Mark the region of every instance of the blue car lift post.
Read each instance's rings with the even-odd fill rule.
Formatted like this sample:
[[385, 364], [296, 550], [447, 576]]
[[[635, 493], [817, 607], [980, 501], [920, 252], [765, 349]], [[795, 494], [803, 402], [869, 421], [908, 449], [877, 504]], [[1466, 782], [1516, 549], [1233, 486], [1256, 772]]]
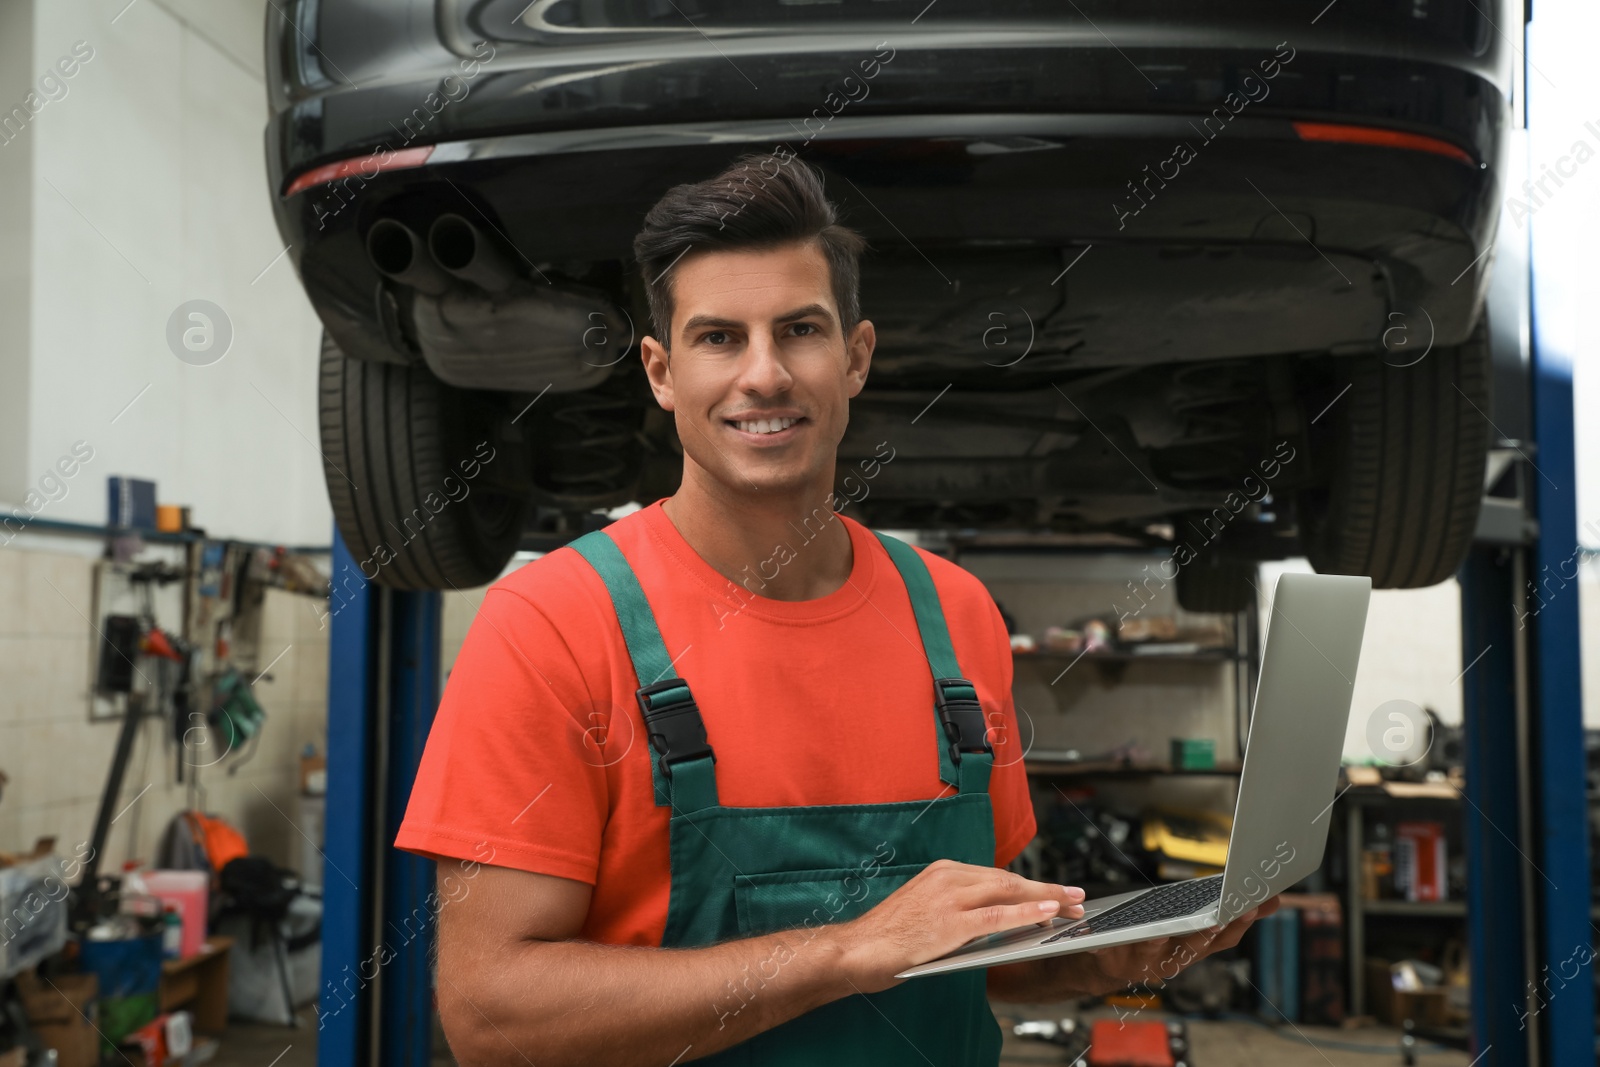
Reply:
[[[1502, 210], [1488, 303], [1495, 355], [1491, 424], [1497, 446], [1520, 460], [1486, 500], [1477, 543], [1461, 570], [1463, 697], [1466, 762], [1463, 821], [1468, 867], [1468, 939], [1471, 972], [1473, 1055], [1506, 1067], [1591, 1067], [1596, 1060], [1589, 829], [1579, 627], [1577, 494], [1571, 340], [1556, 324], [1577, 322], [1579, 309], [1560, 306], [1561, 288], [1540, 282], [1562, 268], [1536, 217], [1524, 228]], [[1515, 130], [1502, 189], [1515, 189], [1530, 170], [1526, 129]], [[1526, 71], [1515, 93], [1525, 101]]]
[[322, 1067], [428, 1067], [431, 1052], [433, 1000], [429, 963], [436, 902], [432, 861], [392, 848], [439, 697], [441, 593], [392, 591], [367, 582], [340, 536], [335, 531], [331, 607], [322, 977], [319, 998], [318, 1064]]

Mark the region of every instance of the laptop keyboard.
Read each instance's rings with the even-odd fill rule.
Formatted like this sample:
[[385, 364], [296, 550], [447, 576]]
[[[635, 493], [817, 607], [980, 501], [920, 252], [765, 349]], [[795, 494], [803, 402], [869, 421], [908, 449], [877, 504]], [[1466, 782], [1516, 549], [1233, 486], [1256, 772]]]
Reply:
[[1059, 940], [1101, 933], [1136, 925], [1184, 917], [1219, 902], [1223, 876], [1219, 874], [1158, 887], [1149, 892], [1090, 919], [1070, 927], [1044, 940], [1041, 944], [1048, 944]]

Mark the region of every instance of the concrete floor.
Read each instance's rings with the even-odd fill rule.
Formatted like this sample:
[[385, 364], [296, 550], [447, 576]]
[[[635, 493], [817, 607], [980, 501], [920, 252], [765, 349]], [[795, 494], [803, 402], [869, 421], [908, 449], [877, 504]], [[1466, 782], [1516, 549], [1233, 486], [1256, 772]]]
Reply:
[[[299, 1013], [300, 1025], [296, 1028], [254, 1023], [232, 1023], [222, 1039], [218, 1054], [211, 1061], [210, 1067], [317, 1067], [317, 1025], [315, 1012], [308, 1007]], [[441, 1035], [436, 1034], [432, 1062], [435, 1067], [454, 1067], [455, 1061], [449, 1053]]]
[[[1304, 1026], [1274, 1029], [1241, 1020], [1191, 1020], [1188, 1025], [1191, 1048], [1190, 1067], [1383, 1067], [1388, 1064], [1401, 1065], [1398, 1029], [1373, 1025], [1354, 1029]], [[1001, 1063], [1005, 1065], [1066, 1065], [1065, 1050], [1042, 1041], [1013, 1037], [1009, 1028], [1018, 1019], [1059, 1019], [1069, 1005], [991, 1003], [1005, 1037]], [[1466, 1053], [1425, 1044], [1419, 1062], [1428, 1067], [1470, 1067], [1471, 1059]], [[1080, 1018], [1117, 1018], [1114, 1012], [1103, 1008], [1081, 1013]], [[1161, 1021], [1167, 1017], [1160, 1012], [1141, 1013], [1140, 1020]]]
[[[1191, 1067], [1379, 1067], [1402, 1062], [1398, 1053], [1399, 1031], [1385, 1027], [1369, 1027], [1350, 1030], [1304, 1026], [1297, 1032], [1285, 1026], [1281, 1033], [1244, 1021], [1192, 1021], [1189, 1026], [1192, 1049]], [[317, 1030], [314, 1013], [308, 1009], [301, 1014], [302, 1025], [297, 1028], [243, 1023], [231, 1025], [213, 1062], [213, 1067], [315, 1067]], [[993, 1007], [1007, 1037], [1001, 1060], [1003, 1065], [1067, 1065], [1062, 1049], [1042, 1042], [1015, 1038], [1010, 1033], [1010, 1023], [1019, 1018], [1059, 1018], [1063, 1005], [1019, 1005], [995, 1003]], [[1455, 1050], [1426, 1051], [1419, 1061], [1426, 1067], [1469, 1067], [1470, 1057]], [[453, 1067], [454, 1062], [441, 1038], [436, 1040], [433, 1067]], [[1361, 1046], [1374, 1051], [1356, 1051], [1335, 1045]], [[1383, 1049], [1395, 1049], [1393, 1057], [1380, 1054]], [[1301, 1037], [1318, 1043], [1317, 1047], [1306, 1043]], [[1151, 1020], [1163, 1017], [1152, 1012]]]

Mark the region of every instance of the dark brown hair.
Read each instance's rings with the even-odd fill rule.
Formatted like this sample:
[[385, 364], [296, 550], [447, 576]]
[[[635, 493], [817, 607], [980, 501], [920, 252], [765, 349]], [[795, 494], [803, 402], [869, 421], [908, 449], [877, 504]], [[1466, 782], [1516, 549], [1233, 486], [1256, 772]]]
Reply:
[[821, 172], [792, 154], [753, 154], [741, 156], [719, 175], [703, 182], [675, 185], [647, 213], [643, 227], [633, 241], [633, 251], [643, 277], [655, 336], [670, 350], [670, 329], [674, 306], [670, 269], [687, 253], [739, 249], [767, 249], [798, 241], [818, 240], [829, 267], [834, 299], [845, 335], [859, 322], [859, 258], [867, 243], [859, 233], [838, 223], [836, 207], [825, 198]]

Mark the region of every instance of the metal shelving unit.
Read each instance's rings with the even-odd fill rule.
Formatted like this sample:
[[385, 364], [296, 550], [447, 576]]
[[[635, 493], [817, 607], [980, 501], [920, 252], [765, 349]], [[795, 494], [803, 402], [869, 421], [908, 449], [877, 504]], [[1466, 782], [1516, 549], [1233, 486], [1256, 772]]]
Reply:
[[1024, 762], [1029, 774], [1044, 777], [1120, 777], [1127, 778], [1161, 776], [1237, 777], [1242, 766], [1237, 763], [1220, 764], [1210, 769], [1177, 769], [1165, 764], [1142, 764], [1071, 760], [1063, 758], [1053, 759], [1046, 755], [1030, 756]]
[[1349, 946], [1349, 1003], [1351, 1016], [1362, 1015], [1366, 1010], [1366, 917], [1371, 916], [1400, 916], [1421, 919], [1432, 918], [1464, 920], [1468, 913], [1467, 901], [1457, 900], [1430, 902], [1372, 899], [1363, 896], [1361, 873], [1366, 809], [1381, 806], [1403, 806], [1460, 820], [1460, 799], [1437, 797], [1400, 797], [1391, 795], [1381, 789], [1348, 788], [1338, 801], [1344, 808], [1346, 820], [1346, 864], [1345, 907]]

